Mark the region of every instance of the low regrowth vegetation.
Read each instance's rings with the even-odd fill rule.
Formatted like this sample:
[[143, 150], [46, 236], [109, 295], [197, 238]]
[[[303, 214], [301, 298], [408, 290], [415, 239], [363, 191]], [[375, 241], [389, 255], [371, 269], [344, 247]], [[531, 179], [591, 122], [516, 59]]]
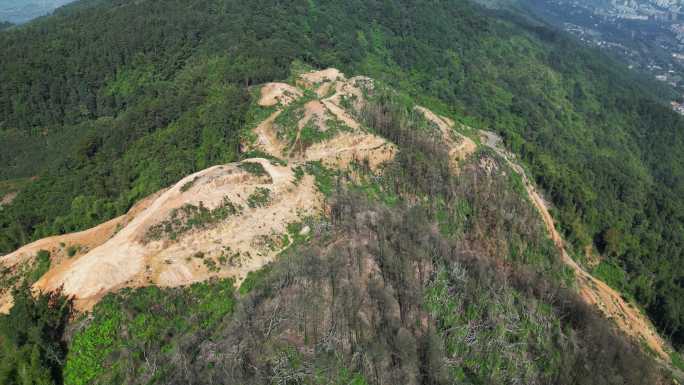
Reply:
[[268, 175], [268, 173], [265, 169], [261, 163], [253, 162], [242, 162], [238, 164], [239, 168], [244, 170], [253, 175], [257, 176], [261, 176]]
[[247, 197], [247, 203], [250, 208], [259, 208], [267, 206], [271, 201], [271, 190], [267, 188], [262, 187], [258, 187]]
[[[125, 290], [120, 293], [107, 296], [96, 308], [91, 316], [80, 319], [76, 324], [77, 329], [71, 343], [64, 370], [64, 384], [83, 385], [93, 383], [170, 383], [174, 381], [173, 371], [188, 363], [189, 358], [204, 349], [212, 330], [234, 309], [234, 283], [230, 279], [197, 284], [181, 289], [162, 289], [154, 287], [135, 290]], [[190, 339], [181, 337], [195, 335]]]
[[[68, 351], [62, 373], [65, 384], [121, 383], [132, 384], [374, 384], [616, 384], [652, 384], [665, 380], [652, 359], [579, 298], [537, 211], [520, 191], [519, 182], [493, 153], [481, 150], [465, 162], [458, 176], [448, 172], [448, 152], [438, 135], [421, 135], [409, 111], [389, 99], [367, 109], [366, 121], [371, 129], [391, 139], [400, 149], [395, 159], [377, 173], [356, 164], [354, 174], [334, 172], [314, 162], [301, 169], [314, 175], [327, 196], [325, 214], [287, 225], [287, 234], [271, 239], [285, 248], [274, 262], [247, 275], [237, 293], [233, 281], [212, 281], [180, 289], [141, 288], [109, 295], [72, 326]], [[243, 257], [239, 251], [226, 248], [216, 261], [203, 253], [196, 254], [209, 270], [238, 263]], [[256, 189], [253, 207], [258, 207], [271, 193]], [[201, 209], [188, 210], [192, 217]]]
[[179, 208], [173, 209], [170, 213], [169, 218], [151, 226], [146, 232], [143, 238], [144, 242], [156, 241], [165, 238], [175, 240], [181, 235], [194, 229], [206, 228], [210, 226], [226, 220], [235, 215], [239, 215], [242, 211], [242, 207], [233, 203], [225, 196], [223, 200], [217, 207], [210, 209], [205, 207], [202, 201], [199, 205], [185, 204]]

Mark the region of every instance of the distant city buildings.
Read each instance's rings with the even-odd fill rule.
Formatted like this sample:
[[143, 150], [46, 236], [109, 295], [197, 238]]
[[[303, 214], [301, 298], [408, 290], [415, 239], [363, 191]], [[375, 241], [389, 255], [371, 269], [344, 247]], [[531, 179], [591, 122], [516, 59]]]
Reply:
[[[591, 0], [551, 0], [561, 26], [568, 32], [584, 43], [601, 49], [621, 58], [629, 68], [650, 75], [657, 81], [667, 84], [682, 93], [684, 100], [684, 20], [684, 15], [679, 15], [682, 11], [682, 0], [616, 0], [600, 5]], [[675, 112], [684, 115], [684, 104], [673, 100], [670, 105]]]

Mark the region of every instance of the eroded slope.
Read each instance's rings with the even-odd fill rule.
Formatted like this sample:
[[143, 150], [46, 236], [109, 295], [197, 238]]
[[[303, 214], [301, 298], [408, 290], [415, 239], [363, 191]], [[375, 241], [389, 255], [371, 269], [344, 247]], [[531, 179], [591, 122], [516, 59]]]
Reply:
[[[295, 84], [271, 83], [261, 86], [257, 104], [268, 114], [264, 120], [255, 125], [250, 139], [243, 143], [244, 151], [257, 150], [274, 159], [256, 158], [233, 164], [212, 167], [189, 176], [138, 204], [127, 214], [85, 232], [42, 239], [0, 259], [3, 267], [15, 272], [30, 263], [39, 250], [51, 251], [53, 266], [34, 286], [41, 290], [55, 290], [62, 287], [66, 294], [74, 296], [78, 309], [88, 309], [107, 293], [126, 287], [184, 285], [214, 277], [233, 278], [239, 283], [250, 272], [258, 269], [274, 259], [289, 244], [288, 225], [322, 213], [324, 196], [317, 188], [315, 177], [301, 171], [313, 161], [335, 170], [344, 170], [354, 163], [364, 163], [374, 170], [393, 158], [397, 150], [395, 145], [369, 131], [356, 119], [374, 88], [373, 80], [363, 77], [348, 78], [334, 69], [301, 74]], [[625, 333], [645, 343], [662, 358], [666, 358], [666, 345], [640, 311], [625, 302], [618, 293], [586, 272], [569, 257], [545, 204], [522, 168], [497, 146], [498, 138], [487, 132], [482, 141], [502, 156], [523, 179], [528, 195], [540, 214], [565, 263], [574, 270], [582, 297], [589, 303], [596, 306]], [[476, 152], [477, 146], [473, 140], [457, 132], [453, 121], [417, 105], [414, 109], [431, 123], [448, 148], [451, 172], [459, 173], [459, 162]], [[11, 306], [11, 299], [5, 291], [0, 310], [7, 311]], [[70, 245], [78, 245], [78, 251], [70, 258], [64, 250]]]
[[[275, 258], [290, 242], [287, 225], [321, 214], [323, 198], [311, 173], [301, 172], [309, 162], [318, 162], [332, 169], [344, 169], [354, 162], [364, 162], [374, 169], [394, 157], [396, 146], [366, 131], [342, 105], [343, 100], [351, 100], [347, 108], [360, 108], [364, 95], [373, 85], [367, 78], [347, 79], [336, 69], [303, 74], [295, 86], [283, 83], [270, 83], [261, 87], [258, 103], [261, 108], [274, 110], [270, 116], [254, 128], [252, 142], [243, 143], [245, 150], [259, 150], [274, 159], [256, 158], [228, 165], [215, 166], [186, 177], [173, 186], [146, 199], [125, 215], [84, 232], [42, 239], [3, 257], [0, 261], [7, 274], [19, 274], [29, 266], [40, 249], [50, 251], [52, 268], [34, 284], [35, 289], [52, 291], [62, 288], [64, 293], [74, 297], [77, 309], [88, 309], [107, 293], [126, 287], [139, 287], [148, 285], [179, 286], [215, 277], [232, 278], [239, 284], [250, 271], [257, 270]], [[7, 289], [3, 294], [1, 311], [11, 309], [11, 298]], [[288, 119], [277, 118], [288, 113]]]

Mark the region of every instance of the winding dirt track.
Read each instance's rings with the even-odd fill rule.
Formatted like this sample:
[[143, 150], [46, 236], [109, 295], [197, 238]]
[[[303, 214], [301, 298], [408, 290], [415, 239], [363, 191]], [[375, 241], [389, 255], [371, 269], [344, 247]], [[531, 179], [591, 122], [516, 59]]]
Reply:
[[613, 320], [618, 328], [628, 335], [644, 343], [652, 350], [657, 353], [660, 358], [666, 362], [670, 361], [665, 342], [656, 332], [654, 327], [648, 318], [642, 314], [640, 310], [624, 300], [619, 293], [600, 280], [592, 276], [573, 260], [566, 250], [564, 241], [555, 226], [553, 218], [549, 212], [548, 205], [536, 189], [521, 166], [512, 160], [512, 155], [506, 152], [500, 148], [501, 138], [492, 132], [481, 131], [483, 143], [505, 159], [509, 166], [522, 177], [527, 192], [533, 204], [541, 215], [546, 228], [552, 240], [560, 252], [562, 261], [574, 271], [581, 297], [588, 303], [595, 306], [609, 319]]

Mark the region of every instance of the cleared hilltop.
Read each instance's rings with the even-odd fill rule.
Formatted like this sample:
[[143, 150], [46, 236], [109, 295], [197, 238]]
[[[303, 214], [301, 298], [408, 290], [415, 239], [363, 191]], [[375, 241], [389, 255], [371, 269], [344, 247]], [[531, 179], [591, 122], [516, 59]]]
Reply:
[[[230, 278], [238, 286], [249, 276], [277, 260], [298, 238], [307, 238], [314, 229], [301, 224], [330, 212], [329, 197], [333, 175], [347, 174], [352, 184], [363, 179], [363, 175], [381, 175], [394, 159], [400, 148], [368, 127], [368, 118], [378, 107], [366, 100], [389, 90], [376, 91], [374, 80], [364, 77], [347, 78], [336, 69], [298, 74], [293, 84], [269, 83], [253, 88], [256, 108], [263, 119], [255, 122], [243, 138], [243, 151], [263, 155], [235, 163], [215, 166], [187, 176], [172, 186], [143, 199], [125, 215], [86, 231], [39, 240], [1, 258], [4, 280], [19, 279], [31, 269], [40, 253], [47, 251], [50, 257], [49, 269], [33, 284], [34, 291], [57, 291], [74, 298], [76, 309], [90, 311], [105, 295], [124, 289], [150, 286], [177, 287], [214, 279]], [[574, 286], [584, 301], [598, 310], [622, 333], [638, 344], [644, 343], [663, 362], [669, 365], [668, 348], [645, 316], [604, 283], [588, 273], [569, 256], [545, 202], [513, 155], [500, 148], [501, 139], [491, 132], [474, 130], [415, 104], [409, 112], [423, 118], [428, 129], [420, 134], [433, 138], [444, 146], [449, 163], [448, 172], [456, 176], [473, 167], [486, 174], [480, 183], [491, 183], [485, 176], [507, 170], [520, 176], [523, 189], [519, 191], [536, 210], [547, 235], [557, 247], [559, 260], [571, 269]], [[11, 286], [5, 286], [1, 311], [8, 312], [12, 307]], [[469, 159], [482, 145], [495, 151], [473, 164]]]

